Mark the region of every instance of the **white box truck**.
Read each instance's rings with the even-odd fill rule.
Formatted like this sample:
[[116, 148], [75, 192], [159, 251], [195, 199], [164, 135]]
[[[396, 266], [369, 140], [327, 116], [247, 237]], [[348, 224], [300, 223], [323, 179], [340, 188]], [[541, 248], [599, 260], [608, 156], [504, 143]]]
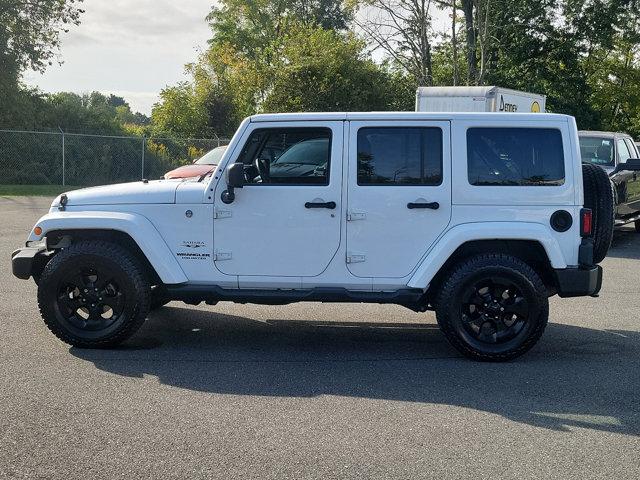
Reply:
[[446, 87], [418, 87], [416, 94], [416, 111], [421, 112], [518, 112], [522, 113], [537, 112], [545, 112], [546, 96], [532, 93], [519, 91], [493, 86], [448, 86]]

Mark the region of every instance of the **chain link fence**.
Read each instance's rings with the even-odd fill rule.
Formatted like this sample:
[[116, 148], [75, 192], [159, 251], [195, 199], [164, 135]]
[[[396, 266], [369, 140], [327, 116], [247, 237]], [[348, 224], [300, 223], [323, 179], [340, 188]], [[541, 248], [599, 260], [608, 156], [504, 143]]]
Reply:
[[215, 147], [228, 144], [229, 140], [222, 138], [208, 139], [114, 136], [69, 133], [8, 130], [0, 130], [0, 184], [13, 185], [43, 185], [90, 186], [139, 180], [143, 178], [158, 179], [169, 170], [190, 163]]

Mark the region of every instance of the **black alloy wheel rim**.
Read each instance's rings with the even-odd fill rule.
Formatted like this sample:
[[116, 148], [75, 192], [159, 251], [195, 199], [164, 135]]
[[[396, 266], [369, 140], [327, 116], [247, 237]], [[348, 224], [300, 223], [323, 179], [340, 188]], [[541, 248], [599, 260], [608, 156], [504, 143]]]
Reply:
[[464, 330], [472, 339], [483, 344], [498, 345], [511, 341], [525, 329], [529, 322], [529, 303], [518, 287], [509, 279], [499, 276], [492, 276], [473, 283], [464, 290], [462, 297], [462, 326]]
[[91, 332], [97, 332], [107, 329], [113, 325], [123, 316], [125, 308], [125, 297], [121, 290], [120, 286], [112, 274], [105, 269], [100, 269], [93, 267], [83, 267], [61, 281], [57, 293], [57, 306], [61, 316], [69, 325], [82, 331]]

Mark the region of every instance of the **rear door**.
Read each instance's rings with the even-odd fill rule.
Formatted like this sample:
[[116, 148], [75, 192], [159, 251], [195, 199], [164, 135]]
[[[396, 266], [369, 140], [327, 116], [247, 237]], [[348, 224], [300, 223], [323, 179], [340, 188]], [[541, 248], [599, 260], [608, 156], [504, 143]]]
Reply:
[[349, 271], [358, 277], [399, 278], [408, 275], [449, 223], [451, 212], [450, 123], [446, 121], [362, 122], [354, 121], [349, 123], [349, 138], [347, 196], [348, 201], [347, 224], [347, 262]]

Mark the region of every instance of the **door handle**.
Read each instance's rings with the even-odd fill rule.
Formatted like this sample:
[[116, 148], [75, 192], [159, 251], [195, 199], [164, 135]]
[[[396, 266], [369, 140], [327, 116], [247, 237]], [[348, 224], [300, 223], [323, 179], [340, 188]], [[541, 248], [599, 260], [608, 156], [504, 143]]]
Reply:
[[305, 204], [305, 208], [309, 209], [316, 208], [321, 208], [334, 209], [336, 208], [336, 204], [333, 200], [328, 202], [306, 202]]
[[419, 209], [417, 208], [428, 209], [437, 210], [440, 206], [438, 202], [411, 202], [407, 204], [407, 208], [410, 209]]

